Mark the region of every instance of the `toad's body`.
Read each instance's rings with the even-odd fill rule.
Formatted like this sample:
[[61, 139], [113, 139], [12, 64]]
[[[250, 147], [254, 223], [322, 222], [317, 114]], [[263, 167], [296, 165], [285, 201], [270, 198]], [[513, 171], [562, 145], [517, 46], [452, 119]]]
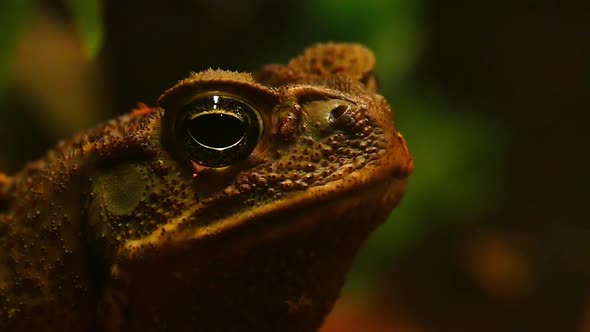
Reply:
[[298, 331], [316, 331], [336, 300], [356, 250], [399, 201], [411, 170], [411, 160], [402, 137], [396, 132], [388, 103], [375, 92], [372, 53], [359, 45], [329, 44], [314, 46], [285, 66], [271, 65], [254, 75], [212, 70], [194, 74], [163, 94], [155, 108], [144, 107], [59, 144], [42, 159], [30, 164], [12, 178], [0, 175], [0, 331]]

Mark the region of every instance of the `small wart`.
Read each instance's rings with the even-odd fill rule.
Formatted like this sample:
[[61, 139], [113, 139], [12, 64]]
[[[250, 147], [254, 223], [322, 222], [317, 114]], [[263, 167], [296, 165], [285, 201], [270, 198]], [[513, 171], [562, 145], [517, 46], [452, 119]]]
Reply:
[[317, 332], [338, 297], [358, 249], [401, 200], [414, 164], [402, 135], [397, 131], [389, 104], [378, 92], [374, 74], [375, 56], [363, 45], [344, 43], [314, 44], [285, 65], [271, 64], [254, 73], [211, 70], [193, 73], [164, 92], [153, 107], [140, 103], [136, 109], [60, 143], [41, 158], [12, 176], [0, 174], [0, 331], [129, 332], [198, 331]]

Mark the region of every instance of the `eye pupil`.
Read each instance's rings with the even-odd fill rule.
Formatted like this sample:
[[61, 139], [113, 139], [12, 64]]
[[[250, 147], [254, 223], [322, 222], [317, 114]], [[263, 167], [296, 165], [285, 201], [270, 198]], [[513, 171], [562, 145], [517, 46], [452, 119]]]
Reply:
[[240, 142], [246, 133], [247, 125], [244, 121], [235, 116], [222, 113], [206, 113], [195, 117], [188, 122], [187, 129], [194, 140], [198, 143], [211, 148], [221, 149], [230, 147]]

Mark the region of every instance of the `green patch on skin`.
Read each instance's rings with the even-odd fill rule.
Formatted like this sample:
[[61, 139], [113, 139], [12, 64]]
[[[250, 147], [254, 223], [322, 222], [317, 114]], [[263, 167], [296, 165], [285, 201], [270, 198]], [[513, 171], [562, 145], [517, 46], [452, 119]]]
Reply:
[[146, 191], [145, 170], [143, 166], [135, 165], [120, 165], [106, 171], [97, 178], [96, 185], [96, 191], [100, 196], [103, 205], [107, 211], [116, 216], [123, 216], [131, 214], [136, 208], [140, 202], [145, 196]]

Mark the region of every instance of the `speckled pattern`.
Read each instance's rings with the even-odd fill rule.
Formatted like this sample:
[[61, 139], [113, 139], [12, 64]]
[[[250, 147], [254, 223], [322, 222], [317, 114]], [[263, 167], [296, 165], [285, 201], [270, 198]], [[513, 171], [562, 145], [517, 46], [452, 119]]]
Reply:
[[[194, 73], [161, 95], [156, 108], [142, 105], [131, 113], [60, 143], [43, 158], [32, 163], [12, 177], [0, 176], [0, 331], [316, 331], [337, 298], [356, 251], [400, 200], [413, 164], [402, 136], [396, 131], [388, 103], [377, 93], [373, 75], [374, 57], [368, 49], [356, 44], [321, 44], [308, 49], [286, 65], [268, 65], [255, 75], [217, 70]], [[197, 95], [210, 91], [222, 92], [250, 104], [259, 112], [264, 128], [256, 147], [247, 158], [224, 168], [205, 167], [189, 160], [184, 144], [175, 137], [175, 120]]]

